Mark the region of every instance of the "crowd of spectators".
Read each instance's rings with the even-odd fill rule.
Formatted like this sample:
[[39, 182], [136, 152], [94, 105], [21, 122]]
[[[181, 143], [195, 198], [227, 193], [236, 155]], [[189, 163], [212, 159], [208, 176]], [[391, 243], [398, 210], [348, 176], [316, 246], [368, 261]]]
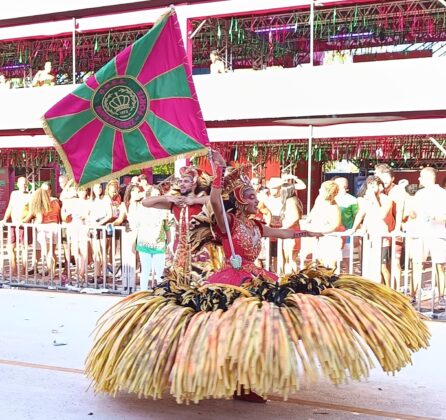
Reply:
[[[410, 185], [404, 180], [397, 184], [391, 167], [383, 163], [377, 166], [374, 175], [368, 177], [356, 197], [349, 193], [348, 180], [342, 177], [336, 177], [321, 184], [315, 203], [308, 215], [304, 215], [302, 203], [298, 197], [298, 192], [306, 188], [302, 180], [291, 174], [274, 177], [265, 182], [256, 177], [251, 180], [258, 195], [259, 207], [257, 217], [270, 226], [301, 229], [325, 233], [321, 238], [304, 238], [297, 240], [284, 240], [277, 250], [277, 243], [271, 243], [270, 255], [282, 255], [282, 267], [277, 260], [275, 269], [286, 274], [298, 270], [298, 260], [302, 267], [310, 257], [329, 267], [336, 268], [346, 255], [345, 248], [361, 245], [363, 271], [378, 254], [379, 273], [381, 282], [397, 289], [401, 287], [401, 267], [407, 252], [413, 273], [410, 293], [413, 299], [420, 288], [423, 265], [429, 254], [435, 266], [439, 295], [443, 298], [445, 289], [446, 243], [446, 190], [437, 183], [435, 169], [428, 167], [420, 170], [419, 185]], [[120, 274], [119, 255], [130, 250], [137, 256], [141, 288], [146, 289], [155, 282], [161, 280], [167, 257], [172, 257], [175, 243], [172, 214], [169, 210], [176, 201], [169, 199], [170, 191], [165, 197], [166, 207], [156, 204], [152, 207], [142, 206], [142, 200], [151, 197], [150, 202], [161, 203], [157, 196], [167, 194], [163, 189], [149, 184], [145, 175], [134, 176], [128, 185], [122, 187], [117, 180], [111, 180], [106, 185], [96, 184], [89, 188], [78, 188], [64, 175], [59, 177], [60, 197], [54, 197], [49, 183], [44, 183], [31, 194], [25, 177], [17, 179], [17, 190], [12, 192], [3, 221], [16, 224], [33, 223], [37, 224], [35, 241], [37, 248], [31, 263], [25, 264], [26, 256], [17, 251], [16, 244], [31, 243], [32, 235], [23, 227], [10, 229], [7, 244], [11, 268], [14, 272], [30, 267], [29, 273], [35, 273], [40, 259], [46, 263], [39, 270], [44, 275], [56, 269], [56, 246], [61, 224], [64, 251], [63, 280], [70, 282], [70, 263], [75, 263], [79, 277], [84, 278], [91, 272], [95, 278], [104, 279], [104, 267], [106, 267], [105, 277]], [[361, 240], [350, 243], [348, 236], [354, 233], [360, 233]], [[269, 256], [264, 251], [257, 262], [263, 265]], [[404, 235], [410, 235], [411, 239], [403, 240]], [[200, 207], [206, 200], [198, 199]]]
[[[381, 278], [381, 282], [396, 289], [402, 289], [402, 266], [407, 259], [412, 269], [410, 288], [407, 292], [415, 303], [417, 292], [421, 290], [423, 265], [430, 256], [440, 298], [440, 303], [444, 305], [446, 258], [446, 189], [437, 183], [437, 171], [429, 166], [421, 170], [418, 184], [409, 184], [407, 180], [402, 180], [396, 185], [393, 169], [387, 164], [376, 165], [375, 174], [367, 178], [356, 197], [349, 193], [348, 178], [336, 177], [322, 183], [314, 205], [307, 217], [303, 217], [302, 206], [296, 195], [290, 194], [290, 179], [273, 178], [265, 184], [267, 188], [260, 190], [258, 179], [253, 180], [259, 192], [261, 217], [268, 224], [285, 227], [294, 226], [313, 231], [324, 232], [324, 236], [320, 238], [303, 238], [293, 244], [283, 244], [283, 267], [276, 267], [286, 273], [290, 273], [296, 269], [297, 254], [302, 267], [307, 261], [309, 256], [329, 267], [336, 268], [349, 252], [349, 247], [356, 247], [362, 258], [362, 274], [374, 279]], [[293, 182], [295, 191], [303, 188], [300, 179], [298, 183]], [[357, 234], [361, 239], [350, 242], [349, 235]], [[272, 254], [277, 251], [272, 246]]]

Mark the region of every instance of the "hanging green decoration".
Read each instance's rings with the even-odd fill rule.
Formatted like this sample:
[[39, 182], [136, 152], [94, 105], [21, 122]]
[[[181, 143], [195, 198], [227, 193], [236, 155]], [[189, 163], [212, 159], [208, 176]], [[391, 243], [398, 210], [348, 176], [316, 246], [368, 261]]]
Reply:
[[279, 154], [280, 158], [280, 164], [283, 165], [285, 161], [284, 151], [284, 147], [282, 146], [281, 145], [279, 150], [280, 150]]
[[217, 45], [220, 46], [221, 44], [221, 35], [222, 37], [221, 26], [219, 20], [217, 22]]
[[234, 161], [237, 161], [238, 157], [238, 147], [236, 144], [235, 148], [234, 157]]
[[336, 31], [336, 16], [337, 12], [336, 8], [334, 8], [333, 13], [332, 23], [333, 25], [334, 31]]
[[94, 53], [96, 54], [99, 50], [99, 45], [97, 36], [95, 36], [94, 47]]
[[108, 33], [107, 42], [108, 54], [110, 57], [111, 53], [110, 45], [111, 41], [111, 31], [109, 31]]
[[228, 33], [229, 33], [230, 42], [232, 43], [233, 41], [233, 31], [232, 33], [233, 29], [234, 20], [235, 19], [231, 18], [230, 25]]
[[254, 145], [252, 149], [252, 155], [255, 159], [258, 155], [258, 150], [257, 145]]

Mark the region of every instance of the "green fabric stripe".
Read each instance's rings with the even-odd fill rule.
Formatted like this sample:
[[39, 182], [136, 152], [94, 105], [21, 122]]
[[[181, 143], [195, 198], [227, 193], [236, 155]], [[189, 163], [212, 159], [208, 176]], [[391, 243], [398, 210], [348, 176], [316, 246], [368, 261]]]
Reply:
[[125, 147], [128, 159], [131, 164], [135, 164], [144, 162], [149, 161], [154, 159], [148, 148], [147, 143], [141, 132], [137, 129], [130, 132], [123, 132], [123, 140]]
[[155, 27], [151, 28], [149, 32], [134, 43], [132, 49], [129, 59], [127, 67], [126, 74], [131, 75], [137, 77], [146, 60], [158, 38], [159, 35], [166, 23], [169, 16], [170, 15], [166, 15]]
[[111, 78], [116, 76], [117, 74], [115, 63], [116, 58], [113, 59], [113, 60], [108, 63], [98, 71], [95, 75], [97, 81], [99, 85]]
[[91, 110], [88, 109], [79, 113], [72, 115], [50, 119], [46, 120], [52, 132], [56, 137], [60, 144], [64, 144], [68, 140], [78, 131], [83, 127], [93, 120], [95, 117]]
[[83, 99], [90, 100], [94, 92], [87, 86], [83, 84], [79, 86], [71, 93], [74, 95]]
[[146, 87], [149, 93], [150, 99], [160, 99], [174, 97], [191, 98], [192, 96], [183, 64], [157, 77], [147, 84]]
[[93, 181], [93, 180], [112, 172], [112, 164], [113, 142], [115, 132], [113, 128], [104, 125], [95, 144], [79, 184], [84, 184]]
[[165, 150], [171, 155], [183, 154], [192, 151], [198, 150], [203, 148], [202, 145], [178, 129], [156, 116], [153, 112], [150, 112], [147, 117], [147, 121], [154, 133], [156, 137]]

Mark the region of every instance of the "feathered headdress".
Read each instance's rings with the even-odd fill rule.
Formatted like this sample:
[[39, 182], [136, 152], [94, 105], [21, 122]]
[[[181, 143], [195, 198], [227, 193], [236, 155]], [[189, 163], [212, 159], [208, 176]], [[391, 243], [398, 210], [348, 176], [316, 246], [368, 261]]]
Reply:
[[195, 183], [199, 175], [199, 173], [198, 169], [192, 166], [186, 166], [181, 168], [180, 167], [179, 173], [181, 177], [187, 177], [185, 176], [191, 177]]
[[226, 195], [233, 193], [236, 200], [241, 204], [247, 204], [244, 198], [244, 192], [249, 189], [253, 189], [248, 175], [250, 167], [250, 165], [243, 165], [239, 167], [234, 169], [230, 173], [225, 176], [223, 181], [224, 185], [223, 194]]

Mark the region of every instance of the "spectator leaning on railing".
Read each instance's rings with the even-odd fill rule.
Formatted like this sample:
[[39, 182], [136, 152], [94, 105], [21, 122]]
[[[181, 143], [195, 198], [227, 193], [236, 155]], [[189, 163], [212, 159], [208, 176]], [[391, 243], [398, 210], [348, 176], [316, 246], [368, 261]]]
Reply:
[[[30, 203], [28, 216], [26, 217], [25, 222], [33, 220], [37, 225], [37, 240], [46, 263], [46, 270], [45, 274], [54, 272], [55, 268], [55, 248], [56, 246], [61, 214], [61, 210], [59, 202], [57, 198], [51, 196], [51, 186], [47, 183], [43, 183], [41, 187], [36, 190], [33, 195]], [[34, 265], [34, 270], [37, 268]]]
[[93, 257], [95, 262], [95, 277], [101, 277], [103, 264], [105, 260], [106, 256], [102, 254], [101, 231], [96, 227], [105, 226], [112, 217], [112, 212], [111, 201], [107, 196], [103, 197], [102, 185], [98, 183], [93, 185], [92, 189], [90, 215], [89, 223], [91, 228], [92, 238]]
[[413, 208], [409, 217], [415, 220], [415, 224], [419, 234], [418, 246], [414, 247], [415, 254], [413, 255], [414, 269], [414, 289], [421, 288], [421, 283], [422, 265], [426, 258], [430, 254], [437, 273], [437, 284], [440, 301], [442, 305], [446, 304], [444, 297], [445, 289], [446, 249], [446, 190], [442, 188], [436, 182], [436, 176], [437, 172], [434, 168], [426, 167], [420, 171], [419, 183], [423, 188], [416, 193], [414, 199]]
[[[28, 180], [24, 177], [19, 177], [17, 180], [17, 189], [11, 193], [8, 205], [3, 219], [0, 223], [3, 225], [10, 220], [14, 224], [18, 225], [24, 222], [28, 213], [28, 207], [31, 197], [28, 191]], [[19, 227], [18, 229], [11, 227], [7, 245], [9, 260], [11, 264], [11, 269], [14, 274], [17, 270], [16, 251], [17, 242], [19, 244], [20, 254], [22, 260], [20, 264], [21, 268], [25, 267], [25, 262], [27, 257], [24, 253], [24, 238], [25, 236], [24, 227]]]
[[332, 180], [338, 185], [339, 189], [338, 193], [335, 199], [340, 209], [341, 213], [341, 218], [342, 224], [345, 229], [351, 229], [353, 225], [356, 215], [358, 211], [358, 202], [357, 198], [352, 195], [348, 193], [348, 182], [347, 178], [343, 177], [334, 177]]
[[[352, 232], [356, 231], [361, 227], [364, 232], [368, 233], [370, 240], [370, 248], [374, 250], [379, 250], [381, 262], [381, 270], [382, 282], [388, 286], [390, 285], [390, 273], [389, 269], [390, 255], [390, 238], [385, 236], [394, 229], [394, 218], [392, 212], [392, 200], [383, 193], [384, 187], [383, 183], [379, 177], [375, 176], [368, 176], [366, 181], [360, 192], [360, 198], [358, 199], [359, 209], [352, 228]], [[374, 266], [374, 261], [363, 253], [363, 261], [367, 261], [369, 266]], [[368, 275], [363, 273], [366, 277], [375, 278], [375, 275]], [[364, 237], [364, 241], [369, 240]], [[363, 264], [363, 269], [367, 267]]]
[[333, 233], [344, 230], [341, 221], [341, 213], [339, 207], [336, 203], [335, 198], [338, 192], [339, 188], [334, 181], [326, 181], [321, 184], [318, 195], [314, 206], [306, 220], [301, 222], [301, 228], [303, 229], [326, 234], [318, 239], [314, 238], [302, 238], [302, 248], [300, 254], [302, 264], [309, 254], [313, 254], [313, 258], [318, 260], [327, 267], [336, 268], [337, 264], [342, 258], [342, 238]]
[[[294, 229], [299, 230], [300, 227], [299, 222], [302, 216], [302, 205], [296, 196], [296, 189], [294, 184], [287, 183], [282, 185], [280, 193], [282, 206], [280, 213], [281, 227], [287, 229]], [[287, 274], [298, 271], [298, 266], [293, 254], [297, 239], [283, 239], [284, 272]], [[300, 245], [300, 239], [299, 241], [299, 247]]]
[[[395, 178], [393, 169], [387, 164], [380, 164], [375, 167], [375, 175], [379, 177], [383, 183], [384, 187], [383, 193], [387, 195], [392, 201], [392, 212], [395, 222], [393, 232], [397, 233], [401, 232], [401, 228], [406, 194], [403, 186], [398, 185], [394, 183]], [[391, 279], [391, 287], [396, 289], [400, 286], [401, 276], [401, 259], [404, 244], [401, 236], [397, 236], [395, 241], [395, 245], [391, 251], [394, 264], [393, 269], [393, 279]]]

